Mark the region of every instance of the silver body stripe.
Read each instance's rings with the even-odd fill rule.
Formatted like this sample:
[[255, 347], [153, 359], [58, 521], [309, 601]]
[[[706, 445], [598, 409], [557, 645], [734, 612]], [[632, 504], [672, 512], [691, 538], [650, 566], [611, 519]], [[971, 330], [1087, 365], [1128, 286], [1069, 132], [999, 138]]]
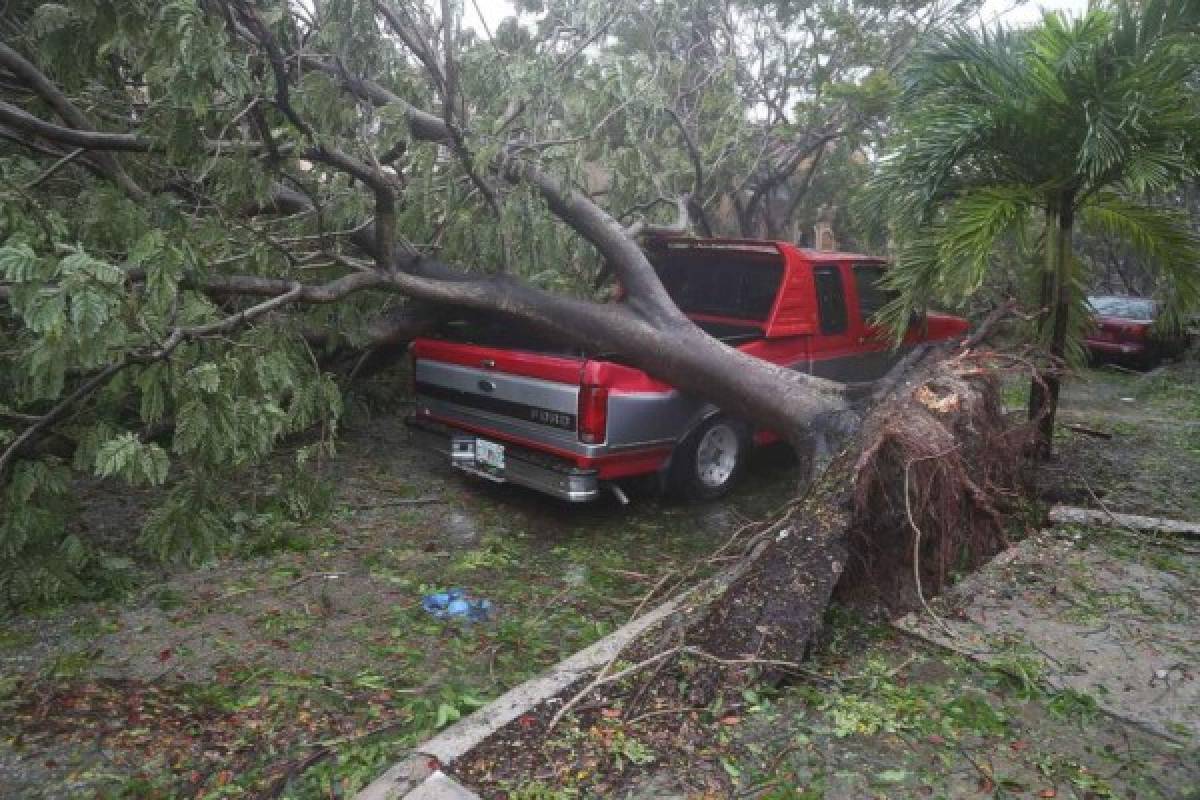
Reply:
[[631, 447], [640, 444], [673, 444], [681, 439], [689, 429], [715, 407], [708, 403], [675, 390], [666, 392], [650, 393], [612, 393], [609, 398], [608, 419], [608, 441], [613, 448]]
[[[418, 359], [415, 376], [417, 381], [473, 394], [488, 395], [500, 400], [505, 400], [572, 414], [577, 412], [579, 386], [509, 374], [499, 371], [450, 364], [422, 359]], [[486, 393], [480, 386], [480, 382], [490, 382], [495, 387]]]
[[[606, 442], [600, 446], [579, 442], [577, 433], [486, 410], [468, 407], [441, 399], [418, 395], [418, 410], [425, 409], [442, 419], [485, 428], [587, 457], [645, 447], [674, 445], [719, 409], [715, 405], [674, 390], [664, 392], [612, 393], [609, 398]], [[485, 381], [494, 387], [487, 395], [503, 400], [571, 414], [577, 414], [579, 387], [491, 370], [417, 359], [415, 375], [418, 382], [483, 396], [480, 382]], [[792, 364], [791, 368], [842, 382], [876, 380], [910, 348], [902, 348]]]

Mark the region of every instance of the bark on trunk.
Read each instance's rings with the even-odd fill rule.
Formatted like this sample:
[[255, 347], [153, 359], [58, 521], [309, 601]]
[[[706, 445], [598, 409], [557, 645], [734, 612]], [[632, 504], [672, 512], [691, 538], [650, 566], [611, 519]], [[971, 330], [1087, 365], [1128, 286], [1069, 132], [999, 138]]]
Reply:
[[1061, 386], [1059, 371], [1064, 360], [1072, 299], [1072, 287], [1070, 271], [1074, 217], [1074, 194], [1067, 192], [1054, 198], [1047, 206], [1047, 236], [1044, 267], [1039, 294], [1040, 307], [1050, 313], [1039, 321], [1039, 328], [1043, 335], [1049, 330], [1048, 352], [1053, 362], [1051, 368], [1033, 376], [1031, 383], [1029, 403], [1029, 418], [1038, 424], [1038, 440], [1036, 444], [1039, 457], [1048, 458], [1052, 453], [1054, 427]]
[[[1055, 260], [1055, 304], [1049, 352], [1059, 365], [1064, 362], [1073, 288], [1070, 276], [1071, 242], [1073, 230], [1073, 198], [1066, 197], [1059, 212], [1054, 240]], [[1044, 456], [1050, 456], [1053, 444], [1053, 433], [1060, 393], [1061, 383], [1059, 370], [1055, 369], [1045, 376], [1046, 393], [1044, 413], [1039, 422], [1039, 444]]]
[[[1046, 223], [1045, 230], [1045, 250], [1043, 256], [1043, 267], [1039, 283], [1038, 308], [1042, 313], [1037, 323], [1039, 342], [1045, 342], [1048, 329], [1052, 322], [1051, 313], [1054, 305], [1055, 291], [1055, 258], [1054, 231], [1057, 224], [1058, 212], [1057, 198], [1053, 198], [1045, 210]], [[1028, 406], [1028, 416], [1031, 421], [1041, 420], [1047, 405], [1046, 385], [1043, 374], [1036, 374], [1031, 377]]]
[[980, 563], [1006, 545], [997, 497], [1021, 494], [1028, 429], [1014, 431], [1005, 417], [996, 382], [966, 353], [949, 358], [944, 350], [899, 365], [870, 400], [872, 410], [846, 434], [832, 462], [783, 522], [760, 536], [747, 557], [752, 563], [688, 632], [687, 644], [716, 658], [690, 674], [689, 704], [704, 705], [731, 682], [730, 670], [745, 672], [752, 661], [770, 673], [780, 662], [802, 662], [821, 627], [824, 612], [833, 594], [897, 611], [917, 607], [946, 581], [952, 570]]

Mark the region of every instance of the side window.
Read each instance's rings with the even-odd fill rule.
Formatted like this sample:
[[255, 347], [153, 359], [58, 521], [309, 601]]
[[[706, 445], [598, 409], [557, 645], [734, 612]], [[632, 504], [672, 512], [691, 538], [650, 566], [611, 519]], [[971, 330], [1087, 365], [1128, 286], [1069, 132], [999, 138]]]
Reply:
[[861, 319], [865, 322], [870, 322], [873, 316], [895, 297], [895, 292], [880, 285], [884, 275], [884, 268], [880, 266], [863, 264], [856, 264], [853, 268], [858, 296]]
[[847, 328], [847, 314], [840, 270], [837, 266], [818, 266], [813, 269], [816, 291], [821, 333], [828, 335], [844, 333]]

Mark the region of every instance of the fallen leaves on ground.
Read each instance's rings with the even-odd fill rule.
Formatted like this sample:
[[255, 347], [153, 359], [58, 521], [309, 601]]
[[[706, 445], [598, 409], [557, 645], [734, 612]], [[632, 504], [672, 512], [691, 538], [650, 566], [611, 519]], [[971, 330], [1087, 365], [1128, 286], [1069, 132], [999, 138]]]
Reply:
[[18, 693], [23, 699], [0, 713], [0, 725], [21, 731], [14, 741], [15, 748], [52, 744], [92, 745], [109, 755], [110, 765], [141, 779], [154, 780], [167, 773], [176, 776], [174, 785], [162, 786], [161, 797], [195, 797], [235, 781], [250, 789], [260, 790], [280, 779], [298, 763], [331, 740], [349, 741], [391, 724], [404, 721], [410, 712], [387, 690], [322, 692], [322, 686], [276, 688], [268, 684], [246, 687], [231, 679], [218, 684], [165, 684], [128, 680], [32, 684]]

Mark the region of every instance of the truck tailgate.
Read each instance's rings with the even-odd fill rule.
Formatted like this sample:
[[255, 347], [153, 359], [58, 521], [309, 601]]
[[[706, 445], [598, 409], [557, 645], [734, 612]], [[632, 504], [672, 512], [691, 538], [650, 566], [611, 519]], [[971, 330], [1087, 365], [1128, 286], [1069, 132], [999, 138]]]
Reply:
[[418, 415], [492, 434], [514, 441], [536, 443], [569, 453], [581, 453], [577, 430], [577, 413], [584, 360], [432, 340], [419, 340], [414, 346], [414, 375]]

